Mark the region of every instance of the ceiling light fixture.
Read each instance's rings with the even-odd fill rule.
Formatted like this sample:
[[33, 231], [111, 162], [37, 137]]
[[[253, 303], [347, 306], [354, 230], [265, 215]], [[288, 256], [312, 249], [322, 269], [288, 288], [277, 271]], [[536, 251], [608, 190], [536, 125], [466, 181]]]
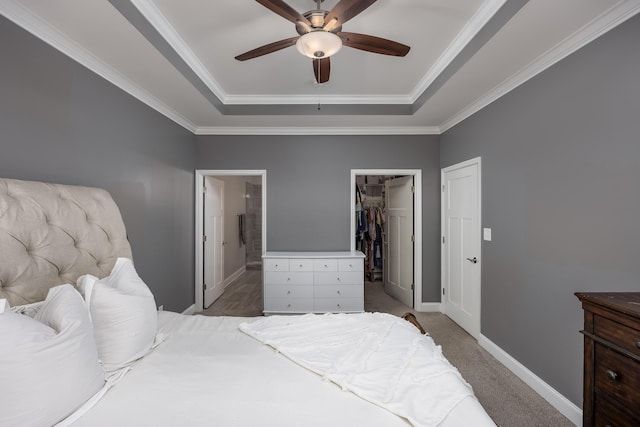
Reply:
[[316, 30], [303, 35], [297, 40], [296, 44], [297, 50], [303, 55], [315, 59], [327, 58], [338, 52], [342, 46], [342, 41], [339, 36], [333, 33], [321, 30]]

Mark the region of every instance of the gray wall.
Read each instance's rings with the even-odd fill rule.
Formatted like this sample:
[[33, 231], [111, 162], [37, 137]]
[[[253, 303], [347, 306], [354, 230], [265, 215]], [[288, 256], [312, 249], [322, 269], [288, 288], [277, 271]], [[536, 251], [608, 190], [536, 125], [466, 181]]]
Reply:
[[152, 290], [158, 303], [168, 309], [183, 310], [194, 302], [194, 245], [194, 201], [195, 137], [190, 133], [0, 16], [0, 173], [1, 177], [100, 187], [109, 191], [120, 207], [128, 232], [138, 272]]
[[350, 230], [350, 169], [397, 168], [421, 169], [423, 176], [423, 302], [439, 301], [440, 275], [439, 218], [440, 212], [438, 136], [197, 136], [197, 169], [267, 169], [267, 249], [271, 251], [284, 250], [318, 251], [349, 250], [351, 241]]
[[582, 405], [582, 338], [578, 331], [582, 328], [582, 313], [575, 291], [640, 291], [640, 226], [640, 36], [640, 15], [582, 49], [441, 136], [441, 166], [445, 167], [476, 156], [482, 156], [482, 226], [492, 228], [492, 242], [482, 242], [482, 333], [577, 405]]

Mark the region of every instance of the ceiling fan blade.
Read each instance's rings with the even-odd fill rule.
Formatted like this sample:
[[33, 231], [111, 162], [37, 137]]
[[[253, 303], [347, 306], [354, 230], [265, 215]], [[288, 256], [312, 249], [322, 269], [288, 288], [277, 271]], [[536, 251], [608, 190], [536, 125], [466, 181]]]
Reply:
[[267, 8], [273, 12], [290, 21], [294, 23], [294, 24], [299, 21], [303, 22], [311, 26], [311, 22], [301, 14], [294, 9], [285, 2], [281, 0], [255, 0], [259, 3]]
[[257, 48], [244, 53], [235, 57], [236, 60], [243, 61], [265, 55], [295, 45], [297, 40], [298, 40], [299, 36], [295, 36], [290, 38], [271, 43]]
[[404, 57], [409, 52], [410, 48], [409, 46], [390, 40], [369, 35], [346, 32], [338, 32], [337, 35], [342, 39], [343, 45], [353, 48], [369, 52], [386, 55]]
[[316, 82], [320, 84], [325, 83], [329, 80], [330, 72], [330, 57], [319, 59], [313, 59], [313, 65], [314, 73], [316, 80]]
[[373, 4], [377, 0], [341, 0], [328, 14], [325, 18], [325, 23], [328, 23], [336, 17], [340, 26], [357, 15]]

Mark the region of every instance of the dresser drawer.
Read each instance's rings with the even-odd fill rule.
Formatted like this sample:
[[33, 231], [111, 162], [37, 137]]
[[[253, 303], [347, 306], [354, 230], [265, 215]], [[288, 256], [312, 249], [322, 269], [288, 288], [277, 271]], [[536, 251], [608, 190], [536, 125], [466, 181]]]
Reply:
[[310, 272], [313, 271], [314, 265], [314, 259], [289, 259], [289, 267], [290, 271], [306, 271]]
[[317, 298], [363, 298], [363, 287], [356, 285], [325, 285], [325, 286], [314, 287], [314, 296]]
[[314, 300], [311, 298], [265, 298], [264, 303], [264, 312], [288, 312], [301, 313], [312, 312], [314, 309]]
[[313, 286], [280, 285], [279, 285], [271, 285], [265, 287], [264, 291], [265, 293], [264, 297], [267, 299], [274, 298], [310, 298], [314, 297]]
[[275, 258], [264, 258], [264, 271], [289, 271], [289, 259]]
[[619, 406], [600, 395], [596, 394], [594, 402], [595, 406], [594, 411], [595, 409], [594, 427], [637, 427], [640, 415], [628, 412], [628, 408], [622, 407]]
[[363, 311], [363, 298], [316, 298], [314, 304], [314, 310], [317, 312], [335, 312], [352, 311], [356, 312]]
[[618, 401], [624, 402], [624, 407], [635, 408], [640, 408], [640, 363], [617, 352], [603, 345], [595, 343], [595, 359], [594, 364], [595, 384], [596, 392], [600, 392], [605, 393]]
[[640, 356], [640, 331], [598, 315], [594, 315], [594, 334], [605, 339], [610, 342], [617, 345], [626, 350], [636, 355]]
[[364, 271], [363, 264], [363, 259], [338, 259], [338, 271], [357, 271], [362, 272]]
[[338, 271], [338, 260], [336, 259], [320, 258], [322, 259], [314, 259], [314, 271], [320, 272], [325, 271]]
[[265, 287], [268, 287], [270, 285], [313, 285], [314, 279], [314, 274], [311, 272], [281, 272], [269, 271], [265, 273]]
[[314, 285], [335, 285], [346, 284], [357, 285], [363, 283], [363, 277], [362, 273], [358, 272], [314, 272]]

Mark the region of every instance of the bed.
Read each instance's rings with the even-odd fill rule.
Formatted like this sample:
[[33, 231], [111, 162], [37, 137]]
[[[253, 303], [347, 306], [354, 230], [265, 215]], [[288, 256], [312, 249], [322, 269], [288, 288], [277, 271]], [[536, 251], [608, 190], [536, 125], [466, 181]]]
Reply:
[[157, 311], [153, 296], [135, 269], [121, 214], [109, 193], [101, 189], [5, 179], [0, 179], [0, 385], [0, 425], [118, 426], [360, 426], [495, 426], [465, 381], [442, 355], [437, 345], [408, 322], [391, 315], [380, 313], [278, 316], [250, 318], [212, 317]]

